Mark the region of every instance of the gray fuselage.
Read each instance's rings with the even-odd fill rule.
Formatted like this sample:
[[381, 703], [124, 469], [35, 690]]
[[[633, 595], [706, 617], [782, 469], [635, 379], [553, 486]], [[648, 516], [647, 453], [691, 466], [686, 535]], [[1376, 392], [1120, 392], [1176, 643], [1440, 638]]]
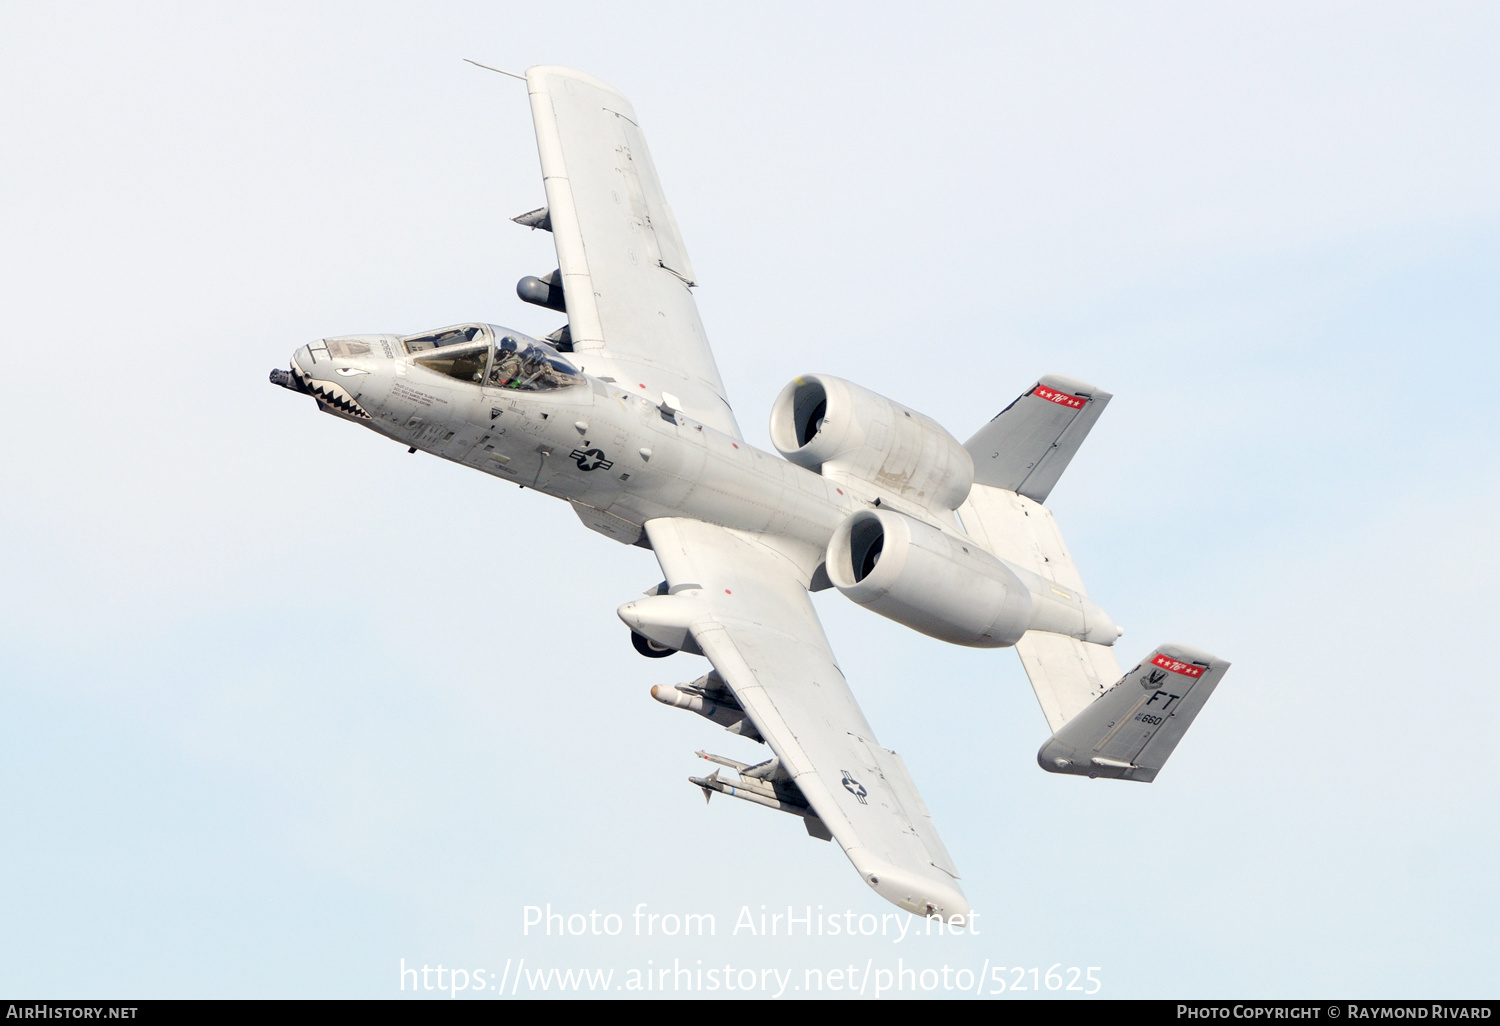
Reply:
[[324, 340], [302, 347], [293, 355], [293, 371], [326, 411], [357, 422], [407, 446], [480, 470], [494, 477], [570, 501], [587, 525], [628, 544], [640, 540], [642, 524], [658, 517], [687, 517], [776, 539], [809, 580], [821, 561], [832, 532], [851, 512], [871, 504], [853, 489], [766, 452], [615, 382], [578, 372], [568, 385], [541, 391], [526, 391], [456, 378], [434, 370], [409, 353], [397, 335], [363, 335]]

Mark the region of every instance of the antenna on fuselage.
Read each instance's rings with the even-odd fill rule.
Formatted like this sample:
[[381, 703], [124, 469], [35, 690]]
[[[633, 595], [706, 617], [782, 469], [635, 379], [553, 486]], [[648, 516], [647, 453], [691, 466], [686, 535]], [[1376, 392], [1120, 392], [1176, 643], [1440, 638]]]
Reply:
[[478, 67], [525, 81], [526, 81], [526, 76], [488, 65], [470, 59], [464, 58], [465, 61]]

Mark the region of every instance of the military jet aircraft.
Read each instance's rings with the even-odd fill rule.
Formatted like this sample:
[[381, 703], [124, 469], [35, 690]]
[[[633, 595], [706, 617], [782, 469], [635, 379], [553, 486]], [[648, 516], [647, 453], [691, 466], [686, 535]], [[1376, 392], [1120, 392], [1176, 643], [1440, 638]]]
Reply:
[[632, 106], [616, 90], [577, 70], [542, 66], [525, 72], [547, 205], [514, 220], [554, 236], [558, 269], [519, 281], [519, 298], [566, 315], [566, 323], [542, 340], [490, 323], [468, 323], [415, 334], [347, 335], [303, 345], [271, 381], [314, 398], [319, 408], [404, 444], [568, 502], [587, 528], [655, 553], [665, 580], [618, 610], [638, 651], [649, 658], [685, 652], [706, 657], [713, 669], [690, 683], [652, 688], [652, 696], [767, 746], [771, 757], [753, 765], [699, 752], [718, 767], [693, 785], [797, 816], [812, 837], [837, 841], [863, 880], [878, 894], [912, 913], [949, 919], [969, 913], [957, 871], [901, 757], [881, 745], [853, 697], [810, 602], [809, 592], [832, 588], [881, 615], [953, 645], [1017, 649], [1052, 732], [1037, 759], [1051, 773], [1152, 781], [1230, 664], [1186, 645], [1162, 644], [1123, 675], [1112, 648], [1122, 631], [1087, 594], [1045, 500], [1112, 396], [1093, 384], [1045, 374], [964, 444], [927, 416], [846, 380], [813, 373], [794, 378], [770, 413], [775, 456], [746, 443], [732, 412], [693, 299], [695, 276]]

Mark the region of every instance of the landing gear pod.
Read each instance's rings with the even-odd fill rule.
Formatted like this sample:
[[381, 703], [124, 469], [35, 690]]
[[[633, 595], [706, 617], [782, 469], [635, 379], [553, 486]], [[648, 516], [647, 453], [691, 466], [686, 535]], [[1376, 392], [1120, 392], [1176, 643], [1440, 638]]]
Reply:
[[673, 654], [678, 650], [661, 645], [639, 633], [631, 631], [631, 642], [636, 651], [647, 658], [663, 658]]

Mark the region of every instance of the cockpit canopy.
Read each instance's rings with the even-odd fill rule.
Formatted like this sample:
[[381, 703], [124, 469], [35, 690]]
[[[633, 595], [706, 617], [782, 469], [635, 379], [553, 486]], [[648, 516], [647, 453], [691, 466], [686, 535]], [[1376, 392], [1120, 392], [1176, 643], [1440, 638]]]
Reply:
[[449, 327], [402, 339], [403, 343], [418, 367], [462, 381], [486, 387], [525, 391], [544, 391], [565, 388], [584, 383], [583, 375], [558, 352], [546, 344], [514, 331], [490, 324], [467, 324]]

